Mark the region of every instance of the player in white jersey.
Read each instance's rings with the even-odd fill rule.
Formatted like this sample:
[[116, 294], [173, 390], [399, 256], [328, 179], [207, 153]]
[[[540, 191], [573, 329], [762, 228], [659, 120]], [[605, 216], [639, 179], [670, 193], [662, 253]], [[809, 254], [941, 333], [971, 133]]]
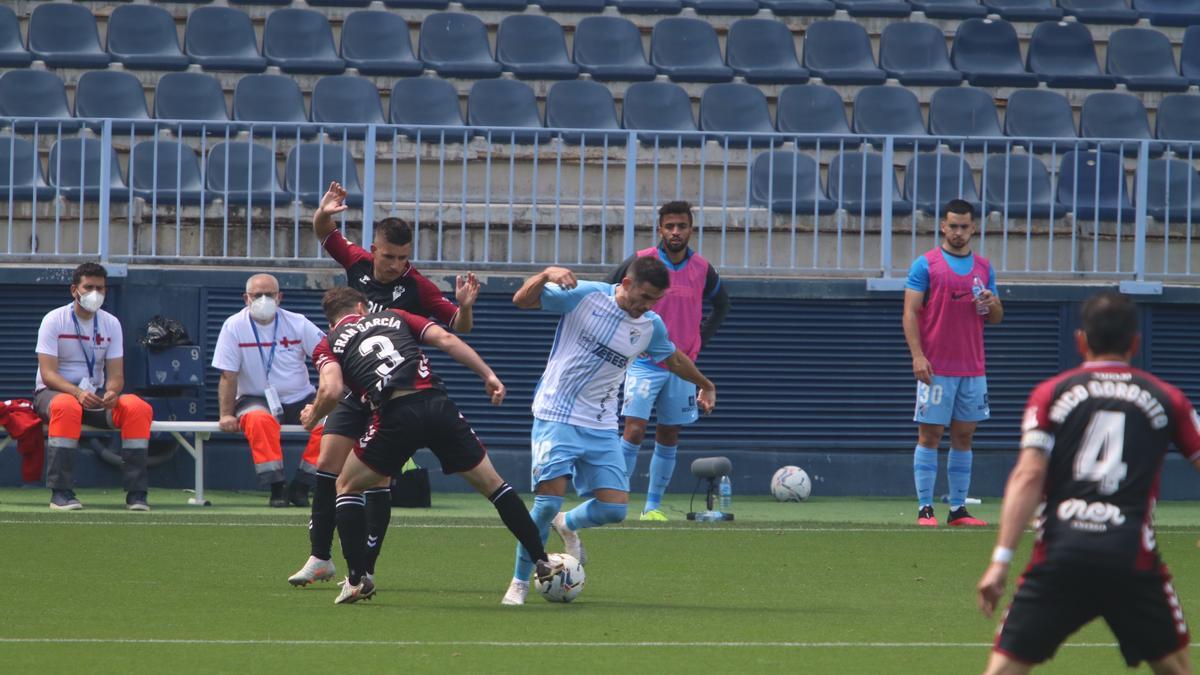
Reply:
[[[585, 556], [576, 530], [619, 522], [626, 518], [629, 487], [617, 424], [617, 399], [629, 365], [643, 353], [698, 388], [697, 405], [703, 413], [711, 412], [716, 400], [715, 386], [696, 367], [690, 358], [671, 343], [664, 323], [650, 308], [665, 294], [670, 282], [668, 271], [657, 257], [641, 257], [632, 263], [620, 284], [577, 282], [570, 269], [551, 267], [528, 279], [512, 298], [518, 308], [543, 310], [562, 314], [545, 371], [538, 385], [533, 405], [532, 452], [532, 481], [536, 495], [531, 515], [544, 541], [552, 524], [563, 539], [567, 553], [585, 563]], [[523, 605], [535, 561], [518, 545], [514, 576], [502, 602], [507, 605]], [[560, 513], [569, 477], [577, 494], [587, 500], [567, 513]]]

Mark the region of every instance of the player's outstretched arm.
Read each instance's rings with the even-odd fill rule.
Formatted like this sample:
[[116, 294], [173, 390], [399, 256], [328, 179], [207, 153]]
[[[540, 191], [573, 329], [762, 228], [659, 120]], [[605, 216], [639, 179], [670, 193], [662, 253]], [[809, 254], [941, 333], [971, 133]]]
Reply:
[[547, 283], [554, 283], [565, 289], [574, 288], [578, 283], [572, 271], [566, 268], [556, 267], [547, 267], [545, 270], [528, 278], [519, 290], [513, 295], [513, 303], [521, 309], [535, 309], [540, 308], [542, 291]]
[[456, 336], [436, 325], [430, 325], [424, 331], [422, 338], [423, 343], [435, 347], [451, 356], [456, 361], [473, 371], [484, 381], [485, 389], [489, 396], [493, 405], [500, 405], [506, 393], [506, 388], [492, 370], [473, 348]]
[[924, 302], [925, 293], [908, 288], [905, 291], [902, 324], [904, 335], [912, 357], [912, 367], [915, 379], [928, 385], [932, 384], [933, 373], [931, 364], [925, 356], [921, 342], [919, 323], [919, 314]]
[[1045, 453], [1039, 448], [1026, 448], [1021, 451], [1017, 464], [1010, 475], [1005, 489], [999, 531], [991, 562], [977, 585], [978, 605], [985, 616], [991, 616], [1004, 592], [1013, 551], [1018, 544], [1023, 531], [1041, 500], [1048, 463]]
[[323, 196], [314, 214], [313, 221], [314, 233], [318, 241], [322, 241], [337, 228], [333, 216], [348, 209], [344, 201], [347, 195], [346, 191], [338, 182], [332, 181], [328, 190]]
[[317, 426], [317, 423], [333, 411], [343, 394], [344, 386], [343, 374], [340, 365], [334, 361], [330, 361], [321, 366], [319, 380], [316, 397], [311, 405], [304, 408], [301, 415], [301, 421], [305, 428], [310, 431]]
[[450, 326], [452, 330], [459, 334], [469, 333], [473, 328], [473, 306], [477, 300], [480, 290], [480, 283], [473, 272], [469, 272], [465, 275], [456, 275], [455, 294], [459, 307]]
[[684, 353], [677, 350], [662, 363], [670, 372], [698, 386], [697, 405], [702, 413], [709, 413], [715, 408], [716, 400], [715, 384], [705, 377], [692, 360]]

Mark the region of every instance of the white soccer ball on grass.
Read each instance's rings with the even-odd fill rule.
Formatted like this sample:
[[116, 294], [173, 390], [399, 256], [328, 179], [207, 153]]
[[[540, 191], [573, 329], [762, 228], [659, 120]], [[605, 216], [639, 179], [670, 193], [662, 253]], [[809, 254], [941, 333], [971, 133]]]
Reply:
[[776, 471], [771, 480], [771, 492], [777, 500], [785, 502], [797, 502], [804, 501], [810, 496], [812, 487], [811, 481], [807, 473], [799, 467], [789, 465], [781, 468]]
[[555, 574], [547, 581], [535, 580], [536, 589], [547, 601], [566, 603], [575, 599], [581, 592], [585, 584], [586, 575], [582, 566], [576, 558], [564, 553], [553, 553], [548, 556], [551, 565], [557, 568]]

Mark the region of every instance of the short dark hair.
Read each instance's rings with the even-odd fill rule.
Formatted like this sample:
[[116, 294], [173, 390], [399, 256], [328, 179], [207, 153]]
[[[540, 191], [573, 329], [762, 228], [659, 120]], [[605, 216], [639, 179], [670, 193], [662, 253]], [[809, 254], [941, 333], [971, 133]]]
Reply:
[[388, 217], [377, 222], [375, 226], [374, 236], [376, 240], [383, 239], [387, 243], [400, 246], [410, 244], [413, 240], [412, 230], [409, 224], [401, 218], [395, 217]]
[[628, 268], [627, 276], [635, 284], [647, 283], [656, 288], [666, 290], [670, 285], [670, 275], [664, 263], [655, 256], [638, 256]]
[[666, 202], [660, 208], [658, 213], [660, 225], [664, 216], [671, 215], [682, 214], [687, 216], [689, 227], [693, 224], [692, 206], [689, 202], [680, 200]]
[[107, 271], [101, 264], [91, 262], [81, 264], [74, 270], [72, 278], [72, 285], [78, 285], [81, 281], [83, 277], [99, 277], [107, 280]]
[[366, 304], [367, 300], [364, 294], [357, 290], [347, 287], [336, 287], [325, 291], [322, 302], [322, 308], [328, 321], [332, 325], [345, 316], [354, 312], [359, 303]]
[[1094, 354], [1123, 354], [1129, 351], [1138, 332], [1139, 321], [1137, 306], [1131, 298], [1114, 291], [1103, 291], [1092, 296], [1085, 301], [1081, 310], [1081, 328], [1086, 336], [1088, 346]]
[[945, 214], [969, 215], [973, 220], [975, 216], [975, 207], [970, 203], [961, 199], [952, 199], [945, 205]]

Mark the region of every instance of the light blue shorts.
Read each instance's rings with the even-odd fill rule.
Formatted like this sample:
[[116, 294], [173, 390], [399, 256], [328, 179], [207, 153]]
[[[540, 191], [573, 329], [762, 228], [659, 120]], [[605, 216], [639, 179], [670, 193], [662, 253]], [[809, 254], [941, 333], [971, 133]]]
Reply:
[[696, 386], [665, 369], [639, 359], [628, 369], [625, 380], [623, 416], [649, 420], [653, 409], [658, 424], [676, 426], [694, 423], [699, 415], [696, 403], [697, 393]]
[[572, 476], [574, 489], [580, 497], [591, 497], [595, 489], [609, 489], [629, 492], [629, 485], [617, 430], [600, 430], [534, 418], [532, 430], [532, 485], [535, 490], [538, 483], [562, 476]]
[[917, 382], [916, 403], [914, 417], [915, 422], [946, 426], [953, 420], [965, 422], [976, 422], [987, 420], [990, 415], [986, 376], [963, 377], [943, 376], [934, 375], [932, 386]]

